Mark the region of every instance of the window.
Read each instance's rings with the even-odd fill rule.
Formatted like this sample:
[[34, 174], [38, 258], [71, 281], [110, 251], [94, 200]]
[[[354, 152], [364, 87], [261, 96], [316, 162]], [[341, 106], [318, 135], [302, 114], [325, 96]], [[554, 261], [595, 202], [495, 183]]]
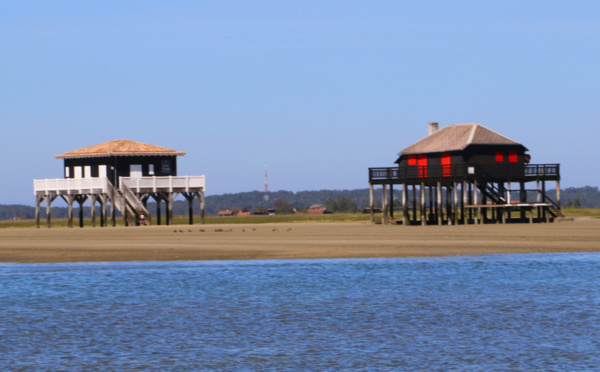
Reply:
[[427, 167], [428, 163], [427, 156], [426, 154], [420, 154], [422, 155], [418, 155], [417, 161], [418, 171], [418, 177], [423, 178], [429, 177], [428, 176], [428, 171]]
[[142, 165], [140, 164], [130, 164], [130, 177], [133, 178], [140, 178], [143, 176]]
[[517, 163], [518, 161], [518, 156], [517, 151], [510, 151], [509, 154], [509, 162], [512, 163]]
[[495, 161], [498, 162], [504, 162], [504, 156], [503, 152], [499, 151], [497, 151], [495, 155]]
[[409, 155], [408, 158], [408, 166], [416, 166], [417, 164], [417, 160], [416, 155]]
[[171, 174], [171, 163], [169, 159], [163, 159], [161, 165], [161, 172], [164, 174]]
[[451, 156], [449, 152], [445, 152], [447, 153], [442, 153], [441, 157], [442, 171], [442, 176], [445, 177], [450, 177], [451, 175]]

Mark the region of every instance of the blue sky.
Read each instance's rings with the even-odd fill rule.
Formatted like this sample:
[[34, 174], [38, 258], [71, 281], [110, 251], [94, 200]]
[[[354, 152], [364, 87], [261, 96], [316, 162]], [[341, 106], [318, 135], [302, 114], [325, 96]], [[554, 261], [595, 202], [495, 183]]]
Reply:
[[0, 189], [0, 204], [33, 204], [32, 179], [62, 177], [62, 162], [53, 155], [122, 137], [187, 152], [178, 161], [179, 174], [207, 175], [207, 195], [262, 190], [264, 165], [268, 165], [270, 190], [354, 189], [368, 187], [367, 167], [392, 166], [398, 151], [427, 135], [427, 122], [436, 121], [444, 125], [477, 122], [529, 147], [533, 163], [562, 163], [562, 187], [600, 186], [600, 168], [593, 155], [600, 138], [600, 1], [235, 1], [58, 1], [0, 1], [0, 149], [4, 164]]

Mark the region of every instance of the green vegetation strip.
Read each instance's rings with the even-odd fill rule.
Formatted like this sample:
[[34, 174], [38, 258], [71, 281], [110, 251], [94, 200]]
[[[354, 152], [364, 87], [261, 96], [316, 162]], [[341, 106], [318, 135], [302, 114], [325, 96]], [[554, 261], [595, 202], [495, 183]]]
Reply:
[[[305, 222], [340, 222], [369, 221], [369, 214], [334, 214], [320, 215], [298, 214], [267, 216], [237, 216], [225, 217], [207, 216], [205, 220], [206, 224], [251, 224], [296, 222], [300, 223]], [[27, 219], [23, 220], [4, 220], [0, 221], [0, 228], [29, 227], [36, 227], [35, 220]], [[68, 227], [68, 220], [64, 218], [52, 218], [52, 227]], [[175, 225], [187, 225], [189, 221], [188, 216], [174, 216], [173, 221]], [[84, 227], [91, 227], [91, 220], [88, 218], [84, 218]], [[79, 219], [74, 217], [73, 222], [74, 227], [79, 227]], [[123, 226], [123, 222], [122, 218], [117, 218], [116, 222], [117, 226]], [[47, 223], [45, 219], [40, 219], [40, 227], [46, 227]], [[194, 224], [200, 224], [200, 216], [194, 216]], [[164, 224], [166, 220], [163, 215], [161, 222]], [[99, 227], [99, 219], [96, 219], [96, 226]]]
[[[298, 214], [267, 216], [229, 216], [223, 217], [211, 216], [207, 216], [205, 220], [207, 224], [253, 224], [270, 223], [334, 222], [365, 222], [370, 220], [370, 214], [355, 213], [357, 214], [332, 214], [320, 215]], [[577, 217], [600, 218], [600, 209], [574, 208], [569, 208], [561, 210], [566, 217]], [[0, 220], [0, 228], [29, 227], [36, 227], [35, 220], [29, 219], [21, 220]], [[68, 227], [68, 221], [64, 218], [56, 218], [52, 220], [52, 227]], [[174, 216], [174, 225], [188, 225], [188, 216]], [[84, 221], [84, 227], [91, 227], [91, 220], [87, 217]], [[116, 222], [117, 226], [123, 226], [123, 222], [122, 218], [117, 218]], [[79, 226], [79, 218], [74, 218], [73, 223], [75, 228]], [[200, 224], [200, 216], [194, 216], [194, 224]], [[375, 214], [375, 219], [377, 223], [381, 220], [380, 214]], [[41, 227], [46, 227], [46, 219], [41, 219]], [[395, 211], [396, 218], [400, 218], [401, 212]], [[163, 225], [166, 219], [163, 215], [162, 219]], [[99, 219], [97, 219], [96, 227], [99, 227]]]

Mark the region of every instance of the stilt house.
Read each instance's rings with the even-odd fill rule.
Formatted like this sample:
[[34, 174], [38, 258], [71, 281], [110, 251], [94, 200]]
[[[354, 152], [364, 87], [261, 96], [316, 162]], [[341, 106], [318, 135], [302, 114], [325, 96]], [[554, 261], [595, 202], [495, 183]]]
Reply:
[[36, 217], [39, 228], [39, 209], [42, 202], [46, 203], [48, 223], [50, 227], [50, 207], [53, 200], [60, 195], [67, 203], [69, 210], [69, 226], [72, 227], [72, 208], [74, 201], [80, 205], [80, 226], [83, 226], [83, 205], [88, 199], [91, 203], [92, 225], [95, 226], [95, 207], [98, 202], [101, 207], [101, 226], [107, 226], [107, 206], [111, 207], [112, 226], [115, 226], [115, 213], [118, 209], [123, 216], [125, 225], [138, 224], [140, 216], [144, 215], [146, 222], [151, 223], [152, 219], [147, 209], [147, 200], [152, 197], [157, 203], [156, 223], [161, 225], [161, 202], [165, 202], [167, 207], [166, 224], [172, 224], [172, 205], [174, 198], [180, 193], [189, 201], [189, 222], [193, 223], [192, 202], [197, 196], [200, 200], [202, 221], [204, 221], [204, 200], [205, 176], [177, 176], [177, 156], [182, 156], [186, 153], [166, 148], [128, 140], [115, 140], [56, 155], [57, 159], [64, 159], [64, 179], [54, 179], [34, 180], [34, 192], [36, 199]]
[[[373, 211], [373, 185], [383, 185], [383, 220], [387, 223], [388, 215], [393, 218], [393, 185], [402, 185], [402, 224], [449, 224], [536, 221], [551, 221], [560, 214], [559, 164], [529, 164], [531, 158], [526, 147], [519, 143], [478, 124], [449, 125], [440, 130], [438, 123], [430, 123], [428, 136], [401, 151], [396, 161], [397, 168], [369, 168], [369, 181], [371, 189], [371, 206]], [[556, 181], [556, 200], [552, 200], [546, 193], [546, 181]], [[536, 181], [536, 189], [526, 189], [525, 184]], [[387, 191], [389, 185], [391, 197], [389, 206]], [[518, 218], [513, 218], [512, 212], [518, 212]], [[534, 194], [534, 200], [527, 200]], [[515, 190], [513, 184], [519, 185]]]

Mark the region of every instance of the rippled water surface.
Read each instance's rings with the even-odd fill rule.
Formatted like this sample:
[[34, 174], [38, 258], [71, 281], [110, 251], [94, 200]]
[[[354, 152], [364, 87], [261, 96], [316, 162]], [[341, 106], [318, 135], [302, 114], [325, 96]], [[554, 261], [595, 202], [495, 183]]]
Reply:
[[551, 255], [514, 255], [413, 259], [384, 259], [194, 262], [109, 263], [85, 264], [0, 264], [0, 370], [150, 370], [163, 371], [200, 370], [506, 370], [593, 370], [600, 366], [600, 254], [555, 254]]

